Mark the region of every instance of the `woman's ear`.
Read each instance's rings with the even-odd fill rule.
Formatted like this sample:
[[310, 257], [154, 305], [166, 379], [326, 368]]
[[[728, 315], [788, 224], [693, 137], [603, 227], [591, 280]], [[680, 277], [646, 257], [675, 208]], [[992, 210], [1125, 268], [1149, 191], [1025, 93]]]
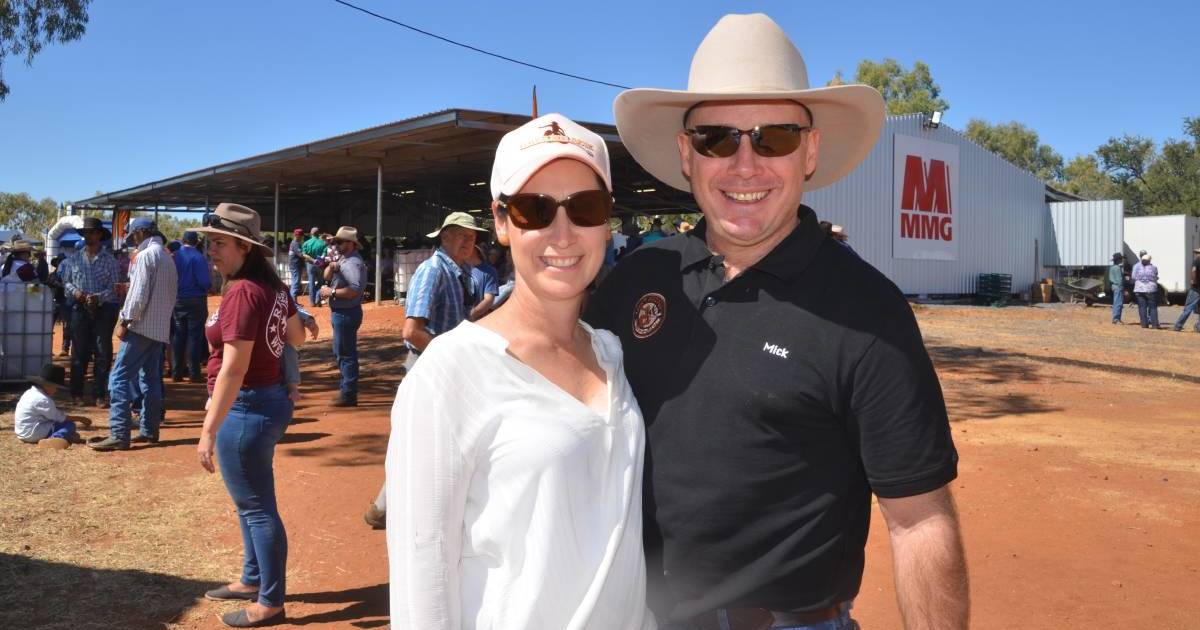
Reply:
[[493, 216], [497, 243], [504, 247], [508, 247], [510, 243], [507, 231], [508, 225], [506, 212], [500, 211], [498, 201], [493, 201], [491, 205]]

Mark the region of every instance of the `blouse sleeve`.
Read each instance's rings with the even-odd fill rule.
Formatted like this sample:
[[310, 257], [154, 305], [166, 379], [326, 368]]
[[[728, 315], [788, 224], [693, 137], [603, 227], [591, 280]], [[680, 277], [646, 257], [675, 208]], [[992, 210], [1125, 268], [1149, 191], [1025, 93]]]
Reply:
[[453, 393], [459, 390], [450, 381], [436, 356], [427, 356], [402, 380], [391, 413], [392, 427], [386, 459], [387, 537], [389, 558], [391, 622], [393, 628], [419, 630], [457, 630], [461, 628], [460, 563], [470, 465], [455, 437], [455, 429], [470, 411]]

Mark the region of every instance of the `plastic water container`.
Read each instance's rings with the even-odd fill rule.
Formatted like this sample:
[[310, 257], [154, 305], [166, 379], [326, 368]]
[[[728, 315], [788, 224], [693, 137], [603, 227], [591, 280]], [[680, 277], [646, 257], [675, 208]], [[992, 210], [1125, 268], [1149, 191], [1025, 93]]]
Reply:
[[43, 365], [51, 362], [53, 343], [53, 293], [48, 287], [35, 283], [21, 285], [10, 285], [0, 290], [0, 381], [24, 381], [27, 375], [39, 374]]
[[433, 256], [435, 250], [429, 249], [421, 250], [396, 250], [394, 257], [395, 275], [395, 283], [394, 288], [398, 303], [404, 297], [407, 291], [409, 281], [421, 263]]

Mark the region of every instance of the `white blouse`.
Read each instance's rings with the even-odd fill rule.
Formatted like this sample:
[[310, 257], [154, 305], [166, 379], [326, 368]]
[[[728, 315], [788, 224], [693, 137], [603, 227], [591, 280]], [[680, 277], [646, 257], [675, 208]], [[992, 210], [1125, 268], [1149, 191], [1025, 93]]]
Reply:
[[655, 621], [645, 604], [645, 566], [642, 543], [641, 486], [644, 438], [641, 413], [624, 374], [620, 344], [615, 335], [580, 324], [590, 333], [596, 358], [608, 377], [608, 410], [604, 414], [580, 402], [507, 352], [508, 340], [489, 330], [466, 321], [449, 333], [438, 336], [401, 383], [392, 411], [392, 430], [386, 458], [391, 627], [418, 630], [586, 630], [654, 630]]

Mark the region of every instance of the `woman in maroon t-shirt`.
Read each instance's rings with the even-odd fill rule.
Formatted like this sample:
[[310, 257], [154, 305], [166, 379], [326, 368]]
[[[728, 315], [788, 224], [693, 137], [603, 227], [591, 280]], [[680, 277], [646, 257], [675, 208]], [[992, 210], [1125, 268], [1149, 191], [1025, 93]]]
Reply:
[[252, 601], [245, 609], [223, 615], [223, 623], [234, 628], [272, 625], [285, 619], [284, 608], [287, 536], [276, 505], [273, 474], [273, 450], [292, 419], [293, 406], [284, 383], [281, 365], [284, 345], [300, 346], [304, 335], [292, 299], [268, 258], [272, 251], [260, 241], [260, 216], [250, 208], [233, 204], [221, 204], [205, 220], [205, 226], [196, 230], [208, 234], [208, 250], [214, 267], [226, 278], [221, 304], [206, 323], [206, 337], [213, 349], [208, 364], [210, 398], [198, 446], [199, 463], [210, 472], [214, 472], [213, 458], [215, 449], [224, 482], [238, 510], [244, 548], [244, 568], [239, 580], [205, 594], [210, 599]]

